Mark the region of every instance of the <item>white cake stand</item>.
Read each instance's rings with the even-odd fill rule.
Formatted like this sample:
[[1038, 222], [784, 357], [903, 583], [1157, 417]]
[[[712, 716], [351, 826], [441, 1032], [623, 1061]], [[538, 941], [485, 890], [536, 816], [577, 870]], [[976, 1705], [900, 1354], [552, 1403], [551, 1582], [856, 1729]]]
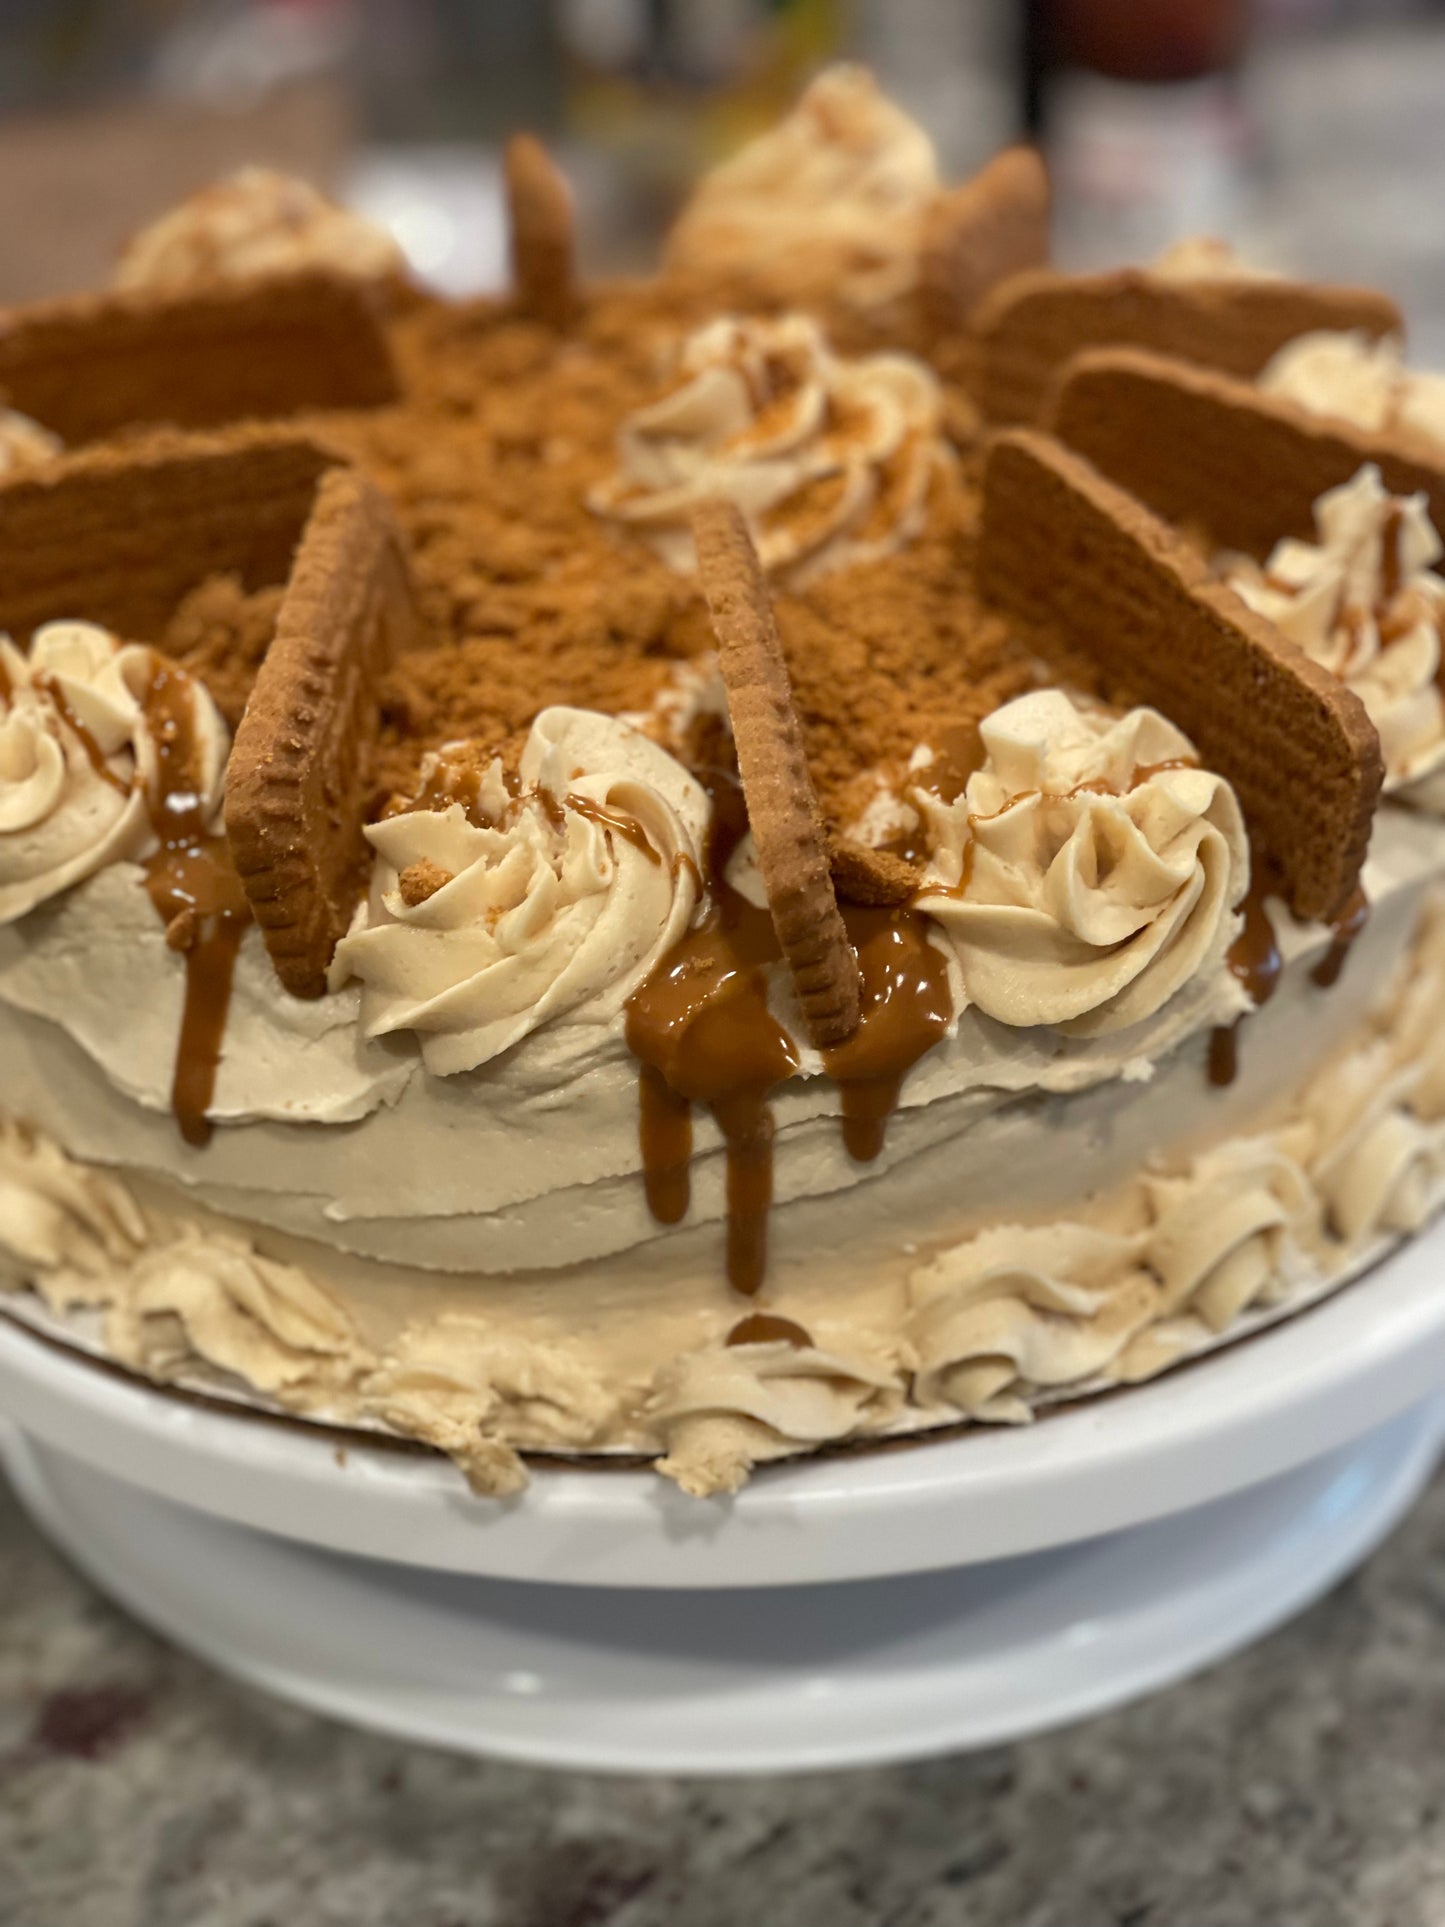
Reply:
[[471, 1752], [591, 1769], [724, 1773], [845, 1766], [998, 1743], [1115, 1705], [1220, 1658], [1296, 1612], [1364, 1558], [1414, 1501], [1445, 1445], [1445, 1229], [1437, 1227], [1319, 1308], [1170, 1378], [1060, 1413], [1036, 1425], [773, 1468], [734, 1501], [691, 1502], [646, 1472], [540, 1469], [528, 1494], [503, 1505], [474, 1498], [445, 1461], [393, 1448], [180, 1399], [94, 1365], [0, 1318], [0, 1399], [7, 1469], [38, 1524], [95, 1583], [170, 1638], [268, 1691], [356, 1724]]

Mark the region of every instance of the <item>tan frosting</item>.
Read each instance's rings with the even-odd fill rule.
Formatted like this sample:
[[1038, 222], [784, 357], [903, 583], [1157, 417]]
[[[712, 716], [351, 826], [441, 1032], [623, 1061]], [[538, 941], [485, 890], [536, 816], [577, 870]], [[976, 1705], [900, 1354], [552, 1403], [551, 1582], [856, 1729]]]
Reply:
[[1261, 279], [1272, 278], [1269, 271], [1244, 260], [1229, 242], [1214, 236], [1194, 235], [1182, 238], [1163, 250], [1149, 265], [1148, 272], [1152, 277], [1174, 281]]
[[[691, 1297], [666, 1252], [650, 1271], [641, 1256], [611, 1274], [595, 1266], [499, 1297], [477, 1278], [441, 1299], [418, 1277], [397, 1291], [407, 1322], [379, 1326], [361, 1275], [298, 1245], [266, 1250], [244, 1231], [159, 1201], [139, 1205], [133, 1187], [70, 1159], [37, 1132], [0, 1127], [0, 1278], [37, 1284], [52, 1304], [102, 1307], [109, 1350], [144, 1372], [224, 1389], [240, 1377], [285, 1408], [390, 1428], [453, 1453], [479, 1491], [513, 1491], [525, 1476], [517, 1451], [620, 1447], [663, 1454], [662, 1469], [697, 1493], [733, 1489], [751, 1465], [796, 1449], [965, 1417], [1017, 1422], [1050, 1401], [1148, 1375], [1318, 1295], [1435, 1207], [1445, 1189], [1445, 904], [1427, 910], [1389, 996], [1304, 1089], [1281, 1100], [1273, 1121], [1217, 1136], [1201, 1150], [1136, 1168], [1084, 1214], [1065, 1206], [1051, 1217], [942, 1242], [905, 1262], [902, 1296], [871, 1285], [852, 1309], [813, 1232], [810, 1263], [779, 1305], [809, 1341], [726, 1344], [737, 1307]], [[1285, 1045], [1277, 1021], [1298, 1000], [1307, 1041], [1337, 1006], [1302, 975], [1253, 1021], [1271, 1034], [1261, 1067], [1267, 1091]], [[957, 1189], [960, 1157], [987, 1156], [992, 1122], [966, 1152], [945, 1141], [938, 1180]], [[1161, 1117], [1176, 1117], [1183, 1089], [1204, 1090], [1196, 1062], [1185, 1087], [1170, 1081]], [[1374, 944], [1396, 907], [1383, 897], [1362, 944]]]
[[[1445, 706], [1438, 680], [1441, 663], [1441, 625], [1445, 618], [1445, 583], [1431, 568], [1443, 552], [1423, 495], [1395, 498], [1384, 489], [1378, 469], [1370, 463], [1348, 483], [1321, 496], [1314, 507], [1319, 542], [1281, 541], [1261, 569], [1247, 558], [1225, 559], [1225, 574], [1235, 592], [1360, 695], [1381, 737], [1388, 791], [1415, 783], [1445, 765]], [[1412, 800], [1434, 802], [1429, 793]]]
[[619, 469], [588, 496], [591, 508], [643, 537], [672, 568], [688, 573], [696, 566], [689, 521], [699, 501], [722, 494], [735, 502], [747, 519], [765, 569], [797, 580], [893, 553], [914, 537], [922, 525], [933, 468], [945, 458], [940, 438], [941, 390], [926, 364], [900, 353], [844, 359], [832, 354], [816, 322], [797, 314], [774, 320], [723, 317], [691, 335], [681, 349], [678, 387], [626, 420], [619, 434]]
[[64, 445], [60, 438], [37, 421], [16, 410], [0, 407], [0, 477], [43, 464], [62, 452]]
[[841, 1350], [774, 1340], [704, 1347], [680, 1357], [657, 1376], [648, 1412], [667, 1449], [657, 1468], [697, 1497], [740, 1488], [754, 1465], [795, 1452], [800, 1444], [816, 1445], [884, 1427], [904, 1406], [904, 1390], [897, 1347], [866, 1356], [854, 1335]]
[[1312, 1293], [1389, 1238], [1417, 1229], [1445, 1200], [1445, 1038], [1428, 1016], [1445, 1001], [1445, 899], [1436, 896], [1421, 922], [1408, 973], [1380, 1016], [1300, 1092], [1277, 1127], [1264, 1135], [1227, 1140], [1170, 1173], [1146, 1171], [1099, 1207], [1098, 1216], [1034, 1227], [996, 1226], [918, 1266], [909, 1283], [917, 1309], [906, 1329], [920, 1360], [915, 1394], [978, 1418], [1027, 1419], [1043, 1388], [1138, 1380], [1203, 1347], [1247, 1313]]
[[1339, 418], [1371, 432], [1405, 428], [1445, 446], [1445, 374], [1408, 369], [1403, 363], [1400, 343], [1392, 337], [1374, 339], [1360, 331], [1314, 331], [1296, 338], [1277, 351], [1257, 379], [1265, 392], [1286, 397], [1312, 413]]
[[136, 854], [150, 834], [138, 758], [148, 733], [132, 684], [146, 650], [122, 648], [109, 633], [85, 622], [47, 624], [35, 633], [28, 658], [0, 636], [0, 923], [10, 922], [109, 863]]
[[[471, 820], [462, 805], [407, 810], [367, 829], [378, 858], [370, 898], [336, 955], [332, 984], [361, 980], [361, 1027], [368, 1038], [407, 1028], [419, 1032], [424, 1062], [438, 1076], [473, 1069], [558, 1018], [602, 1027], [619, 1021], [627, 995], [688, 925], [695, 905], [709, 806], [702, 788], [671, 756], [627, 724], [592, 712], [553, 707], [538, 715], [520, 762], [521, 794], [509, 794], [499, 761], [485, 774]], [[407, 902], [403, 873], [425, 864], [437, 886], [423, 901]]]
[[705, 177], [670, 233], [667, 264], [717, 274], [768, 275], [798, 294], [866, 309], [895, 299], [915, 286], [925, 215], [940, 186], [933, 146], [918, 125], [884, 97], [866, 68], [840, 64], [824, 71], [805, 91], [792, 113]]
[[1086, 711], [1058, 690], [1029, 693], [994, 713], [980, 728], [987, 759], [952, 804], [921, 788], [913, 794], [930, 833], [930, 882], [916, 902], [936, 920], [954, 950], [969, 1001], [1007, 1025], [1067, 1025], [1081, 1035], [1098, 1035], [1135, 1024], [1157, 1011], [1189, 980], [1218, 966], [1239, 925], [1235, 910], [1249, 886], [1248, 848], [1239, 807], [1226, 779], [1197, 767], [1189, 740], [1154, 710], [1137, 709], [1117, 718]]
[[365, 278], [401, 272], [405, 264], [400, 248], [385, 230], [331, 200], [306, 181], [255, 165], [199, 190], [133, 236], [123, 249], [113, 280], [119, 288], [172, 288], [213, 278], [235, 279], [316, 267]]

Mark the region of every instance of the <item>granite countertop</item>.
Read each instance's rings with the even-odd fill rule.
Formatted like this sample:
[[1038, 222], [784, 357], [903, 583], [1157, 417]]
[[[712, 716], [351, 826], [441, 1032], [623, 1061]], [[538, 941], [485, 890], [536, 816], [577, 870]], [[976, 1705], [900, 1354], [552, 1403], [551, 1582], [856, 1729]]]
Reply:
[[906, 1767], [791, 1779], [730, 1781], [619, 1780], [481, 1764], [349, 1732], [231, 1685], [141, 1631], [64, 1568], [0, 1489], [0, 1927], [525, 1927], [962, 1927], [1440, 1927], [1445, 1915], [1445, 1478], [1362, 1572], [1285, 1630], [1199, 1679], [1110, 1716], [1013, 1747]]
[[[0, 1484], [0, 1927], [629, 1927], [944, 1927], [1445, 1927], [1445, 1474], [1414, 1514], [1362, 1571], [1284, 1631], [1196, 1680], [1116, 1714], [1007, 1749], [890, 1770], [748, 1782], [625, 1781], [484, 1765], [345, 1731], [228, 1683], [139, 1630], [50, 1554]], [[1306, 269], [1381, 281], [1406, 301], [1423, 356], [1445, 359], [1445, 254], [1439, 246], [1440, 181], [1445, 173], [1445, 34], [1436, 29], [1262, 61], [1255, 96], [1269, 106], [1270, 170], [1258, 225]]]

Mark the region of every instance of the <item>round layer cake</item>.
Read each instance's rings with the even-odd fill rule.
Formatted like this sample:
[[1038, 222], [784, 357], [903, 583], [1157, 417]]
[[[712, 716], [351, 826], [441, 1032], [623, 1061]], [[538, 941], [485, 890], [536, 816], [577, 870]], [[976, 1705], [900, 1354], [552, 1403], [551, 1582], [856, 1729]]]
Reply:
[[300, 185], [253, 170], [175, 210], [129, 244], [112, 291], [9, 315], [0, 342], [0, 808], [0, 1276], [13, 1312], [163, 1382], [420, 1441], [453, 1455], [479, 1492], [515, 1491], [530, 1453], [645, 1456], [695, 1494], [733, 1490], [757, 1463], [823, 1447], [1034, 1414], [1157, 1373], [1310, 1305], [1422, 1225], [1445, 1193], [1445, 712], [1440, 687], [1445, 472], [1427, 379], [1406, 373], [1383, 296], [1267, 277], [1208, 246], [1112, 276], [1068, 277], [1047, 265], [1047, 183], [1022, 150], [947, 190], [925, 138], [855, 69], [824, 74], [785, 122], [703, 182], [646, 283], [580, 285], [565, 185], [534, 141], [508, 153], [515, 287], [505, 299], [445, 304], [410, 286], [385, 238]]

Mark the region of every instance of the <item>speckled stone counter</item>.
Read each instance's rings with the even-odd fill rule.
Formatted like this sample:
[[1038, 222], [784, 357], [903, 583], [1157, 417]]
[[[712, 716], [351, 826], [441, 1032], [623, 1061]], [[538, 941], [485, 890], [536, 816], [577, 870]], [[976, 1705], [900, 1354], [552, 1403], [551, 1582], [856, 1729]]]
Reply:
[[1115, 1715], [1005, 1750], [880, 1771], [743, 1782], [620, 1781], [473, 1763], [345, 1731], [229, 1684], [140, 1631], [72, 1575], [44, 1546], [0, 1487], [0, 1927], [556, 1927], [1097, 1927], [1440, 1927], [1445, 1921], [1445, 1475], [1414, 1515], [1356, 1577], [1285, 1631], [1202, 1678]]

